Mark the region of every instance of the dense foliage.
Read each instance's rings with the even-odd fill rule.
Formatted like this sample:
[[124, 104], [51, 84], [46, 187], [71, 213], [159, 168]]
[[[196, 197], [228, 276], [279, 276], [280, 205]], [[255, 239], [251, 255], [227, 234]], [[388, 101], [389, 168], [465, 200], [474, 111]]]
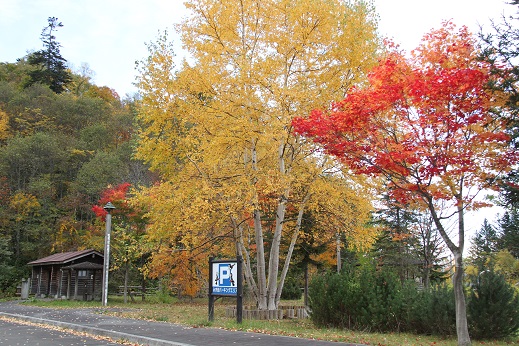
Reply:
[[[419, 334], [456, 335], [456, 330], [454, 296], [451, 287], [445, 284], [434, 285], [428, 290], [419, 290], [413, 279], [401, 283], [396, 274], [390, 270], [366, 266], [353, 268], [347, 268], [339, 274], [329, 274], [316, 277], [311, 283], [310, 298], [311, 318], [318, 325], [322, 326], [381, 332], [407, 332]], [[519, 297], [512, 287], [500, 276], [489, 272], [479, 278], [474, 278], [476, 284], [471, 287], [468, 302], [469, 331], [474, 339], [502, 338], [515, 335], [519, 328]]]
[[[508, 133], [505, 120], [495, 117], [495, 108], [502, 105], [488, 89], [491, 79], [490, 64], [479, 60], [475, 37], [464, 27], [457, 29], [453, 23], [445, 22], [442, 27], [425, 35], [420, 46], [408, 55], [389, 45], [387, 54], [369, 74], [368, 83], [351, 88], [344, 99], [335, 103], [328, 109], [314, 109], [307, 118], [295, 118], [292, 124], [298, 133], [320, 145], [326, 153], [332, 154], [358, 174], [382, 176], [389, 180], [391, 197], [402, 203], [415, 203], [428, 211], [434, 224], [454, 259], [453, 285], [456, 305], [456, 320], [458, 345], [465, 346], [471, 345], [466, 316], [466, 301], [463, 289], [463, 254], [465, 243], [464, 216], [466, 209], [477, 209], [482, 206], [475, 198], [480, 191], [496, 187], [496, 181], [503, 177], [518, 160]], [[456, 233], [449, 233], [447, 219], [457, 223]]]
[[[22, 277], [29, 277], [27, 262], [58, 252], [78, 250], [90, 246], [102, 251], [102, 245], [90, 241], [102, 226], [96, 226], [92, 207], [99, 199], [102, 191], [109, 186], [127, 182], [137, 185], [150, 183], [151, 179], [146, 167], [132, 158], [131, 143], [134, 130], [134, 100], [130, 98], [123, 100], [110, 88], [97, 86], [91, 83], [89, 76], [69, 71], [59, 53], [59, 44], [54, 35], [56, 29], [62, 25], [54, 18], [49, 18], [49, 27], [42, 33], [46, 49], [21, 58], [16, 63], [0, 63], [0, 271], [0, 292], [12, 293]], [[38, 79], [35, 72], [58, 73], [50, 79]], [[56, 60], [35, 65], [36, 57]]]
[[165, 35], [149, 46], [151, 56], [140, 64], [138, 83], [142, 97], [139, 118], [142, 130], [137, 152], [161, 178], [161, 182], [142, 193], [141, 201], [150, 206], [149, 240], [157, 247], [149, 267], [155, 276], [169, 276], [175, 267], [175, 279], [183, 278], [184, 283], [206, 283], [207, 255], [241, 255], [244, 259], [244, 275], [260, 309], [276, 309], [301, 231], [304, 216], [311, 214], [323, 233], [322, 242], [333, 241], [337, 232], [346, 233], [350, 243], [363, 247], [371, 243], [374, 228], [365, 227], [371, 208], [369, 189], [361, 180], [342, 172], [334, 159], [313, 155], [313, 147], [292, 135], [291, 119], [344, 94], [348, 86], [363, 79], [364, 73], [375, 61], [379, 46], [374, 9], [369, 2], [356, 2], [312, 0], [300, 1], [280, 0], [212, 1], [192, 0], [185, 3], [192, 14], [178, 26], [184, 48], [190, 52], [190, 59], [176, 68], [171, 44]]
[[503, 276], [491, 270], [489, 271], [481, 272], [478, 276], [473, 278], [473, 284], [470, 292], [468, 309], [470, 330], [474, 338], [481, 339], [497, 339], [509, 336], [513, 336], [519, 329], [519, 297], [518, 293], [512, 286], [508, 284]]

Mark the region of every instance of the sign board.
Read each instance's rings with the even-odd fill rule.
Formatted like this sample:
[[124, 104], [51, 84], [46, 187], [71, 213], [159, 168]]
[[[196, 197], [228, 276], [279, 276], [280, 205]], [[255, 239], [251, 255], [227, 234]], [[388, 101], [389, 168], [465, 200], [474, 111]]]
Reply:
[[242, 272], [243, 260], [241, 256], [237, 256], [236, 260], [214, 260], [214, 258], [209, 258], [209, 273], [208, 277], [209, 281], [208, 300], [208, 318], [210, 322], [214, 320], [214, 301], [223, 297], [236, 297], [236, 313], [237, 323], [242, 323], [243, 301], [243, 291]]
[[236, 296], [238, 292], [238, 286], [237, 288], [238, 280], [238, 270], [236, 261], [230, 261], [226, 262], [212, 262], [212, 294], [215, 295], [232, 296]]

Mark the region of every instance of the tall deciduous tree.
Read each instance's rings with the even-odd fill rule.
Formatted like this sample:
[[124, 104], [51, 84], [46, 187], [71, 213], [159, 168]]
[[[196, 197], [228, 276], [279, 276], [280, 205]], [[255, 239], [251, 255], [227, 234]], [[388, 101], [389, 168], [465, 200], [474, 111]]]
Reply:
[[61, 56], [60, 49], [60, 43], [56, 41], [54, 34], [63, 24], [55, 17], [48, 17], [48, 26], [44, 28], [41, 35], [41, 39], [44, 45], [44, 49], [33, 53], [29, 55], [27, 60], [29, 64], [37, 67], [33, 71], [29, 72], [30, 80], [27, 84], [41, 83], [50, 87], [50, 89], [59, 94], [66, 90], [66, 85], [72, 81], [72, 76], [68, 70], [66, 64], [66, 60]]
[[103, 208], [106, 203], [111, 202], [115, 207], [112, 213], [114, 217], [114, 232], [111, 243], [113, 260], [111, 263], [112, 269], [123, 268], [124, 272], [124, 301], [127, 302], [127, 291], [129, 277], [130, 267], [140, 260], [145, 255], [145, 251], [146, 246], [143, 240], [145, 225], [145, 220], [143, 216], [143, 212], [136, 209], [129, 203], [130, 195], [129, 191], [131, 184], [127, 183], [123, 183], [113, 188], [108, 188], [103, 191], [97, 205], [93, 205], [92, 209], [98, 218], [102, 219], [106, 218], [107, 213]]
[[[313, 156], [308, 145], [292, 136], [291, 118], [343, 96], [348, 87], [360, 79], [367, 67], [372, 66], [377, 48], [376, 25], [373, 8], [365, 2], [355, 2], [311, 0], [253, 0], [237, 1], [193, 0], [186, 3], [193, 15], [179, 26], [184, 47], [190, 54], [190, 59], [183, 62], [178, 73], [174, 75], [173, 55], [166, 38], [150, 46], [151, 54], [141, 67], [139, 86], [143, 97], [140, 115], [142, 130], [138, 157], [145, 159], [153, 169], [161, 173], [164, 183], [149, 190], [151, 225], [149, 235], [162, 245], [155, 258], [180, 251], [199, 251], [206, 243], [235, 244], [237, 253], [245, 258], [245, 277], [257, 300], [259, 309], [275, 309], [278, 304], [294, 246], [298, 238], [303, 213], [321, 200], [354, 224], [348, 231], [360, 230], [358, 226], [369, 209], [369, 198], [360, 190], [360, 185], [339, 183], [331, 160], [323, 156]], [[288, 248], [282, 248], [282, 237], [288, 237]], [[344, 192], [340, 199], [326, 200], [331, 196], [337, 196], [339, 191]], [[356, 215], [350, 214], [351, 205], [356, 205]]]
[[[474, 198], [478, 192], [491, 186], [498, 175], [506, 172], [516, 158], [509, 146], [510, 137], [505, 133], [504, 123], [492, 117], [492, 95], [485, 90], [490, 75], [487, 64], [476, 61], [475, 40], [465, 27], [458, 29], [451, 22], [446, 22], [441, 29], [432, 31], [424, 37], [422, 44], [409, 59], [394, 49], [371, 72], [368, 86], [353, 88], [344, 100], [334, 105], [331, 111], [314, 110], [308, 118], [296, 118], [293, 122], [297, 132], [311, 138], [358, 173], [384, 175], [392, 184], [391, 194], [401, 201], [414, 201], [423, 205], [429, 210], [435, 225], [454, 257], [455, 269], [453, 278], [456, 306], [456, 322], [459, 345], [471, 345], [467, 325], [465, 297], [463, 290], [463, 269], [462, 256], [465, 240], [464, 213], [466, 209], [479, 207]], [[450, 233], [445, 222], [453, 217], [457, 220], [457, 232]]]

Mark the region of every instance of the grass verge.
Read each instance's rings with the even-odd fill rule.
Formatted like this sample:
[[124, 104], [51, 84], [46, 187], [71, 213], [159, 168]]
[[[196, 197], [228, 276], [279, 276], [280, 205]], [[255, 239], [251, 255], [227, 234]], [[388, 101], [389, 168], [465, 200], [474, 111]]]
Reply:
[[[134, 302], [125, 304], [121, 297], [109, 296], [109, 308], [103, 309], [100, 302], [92, 302], [57, 300], [31, 300], [26, 303], [43, 307], [62, 308], [96, 308], [99, 312], [126, 318], [133, 318], [180, 324], [195, 327], [209, 327], [269, 334], [298, 337], [310, 339], [352, 343], [368, 345], [389, 346], [457, 346], [456, 338], [443, 338], [436, 336], [426, 336], [401, 333], [391, 333], [385, 334], [354, 331], [330, 328], [318, 328], [314, 326], [310, 319], [291, 319], [263, 321], [244, 320], [242, 324], [237, 324], [235, 319], [225, 317], [225, 307], [235, 304], [233, 300], [227, 299], [218, 300], [215, 304], [215, 317], [213, 322], [208, 322], [207, 299], [198, 299], [183, 301], [172, 299], [167, 303], [163, 303], [151, 297], [144, 302], [139, 299]], [[519, 345], [519, 336], [514, 339], [500, 340], [474, 341], [472, 345], [493, 345], [497, 346], [512, 345]], [[291, 305], [295, 302], [283, 302], [283, 305]]]

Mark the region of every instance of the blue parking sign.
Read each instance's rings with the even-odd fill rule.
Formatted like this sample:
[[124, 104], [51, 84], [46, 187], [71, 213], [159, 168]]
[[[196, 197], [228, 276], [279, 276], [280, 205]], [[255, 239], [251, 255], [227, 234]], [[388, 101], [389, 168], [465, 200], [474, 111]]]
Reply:
[[238, 275], [236, 262], [217, 262], [212, 264], [212, 291], [213, 295], [220, 295], [237, 296], [237, 281]]
[[208, 277], [209, 281], [208, 304], [208, 321], [214, 321], [214, 301], [220, 296], [236, 297], [236, 315], [237, 323], [242, 323], [243, 313], [243, 281], [242, 274], [243, 258], [237, 255], [236, 260], [216, 260], [212, 257], [209, 258], [209, 273]]

